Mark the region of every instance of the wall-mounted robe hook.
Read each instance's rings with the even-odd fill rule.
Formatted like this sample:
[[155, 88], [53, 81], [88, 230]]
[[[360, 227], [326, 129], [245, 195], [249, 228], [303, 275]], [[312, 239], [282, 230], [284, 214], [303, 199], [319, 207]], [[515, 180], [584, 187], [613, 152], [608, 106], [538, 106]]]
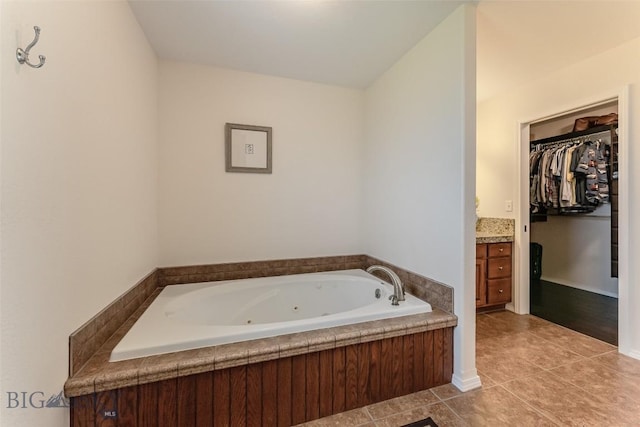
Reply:
[[35, 36], [34, 40], [24, 49], [18, 48], [16, 54], [17, 59], [20, 64], [26, 64], [33, 68], [39, 68], [43, 66], [45, 62], [46, 58], [44, 55], [39, 55], [40, 63], [38, 64], [33, 64], [29, 62], [29, 55], [30, 51], [35, 45], [39, 40], [40, 33], [41, 29], [37, 26], [34, 26]]

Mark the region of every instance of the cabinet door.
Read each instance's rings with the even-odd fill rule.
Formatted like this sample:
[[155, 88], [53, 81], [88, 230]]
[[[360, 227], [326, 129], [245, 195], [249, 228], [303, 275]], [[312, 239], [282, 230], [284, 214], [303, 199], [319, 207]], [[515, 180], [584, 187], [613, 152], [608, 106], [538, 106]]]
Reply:
[[476, 259], [476, 276], [475, 274], [476, 282], [476, 307], [486, 305], [487, 301], [486, 274], [486, 259]]
[[476, 244], [476, 259], [485, 259], [487, 256], [487, 244]]

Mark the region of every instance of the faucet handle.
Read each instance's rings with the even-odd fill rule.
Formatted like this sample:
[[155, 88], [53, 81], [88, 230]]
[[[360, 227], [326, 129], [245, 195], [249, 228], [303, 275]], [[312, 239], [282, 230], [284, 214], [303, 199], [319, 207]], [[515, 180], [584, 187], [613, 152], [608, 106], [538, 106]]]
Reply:
[[395, 295], [390, 295], [389, 298], [390, 301], [391, 299], [391, 305], [396, 306], [398, 306], [399, 305], [397, 296]]

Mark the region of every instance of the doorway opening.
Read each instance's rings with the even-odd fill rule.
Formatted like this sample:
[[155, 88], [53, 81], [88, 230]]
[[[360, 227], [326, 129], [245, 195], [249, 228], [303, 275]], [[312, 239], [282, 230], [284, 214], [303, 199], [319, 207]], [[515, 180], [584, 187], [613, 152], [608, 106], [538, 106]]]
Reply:
[[618, 343], [618, 252], [617, 248], [618, 234], [617, 222], [618, 206], [618, 130], [618, 100], [539, 122], [530, 124], [530, 237], [530, 313], [537, 316], [614, 345]]
[[[515, 281], [513, 310], [520, 314], [531, 313], [619, 346], [620, 351], [624, 354], [632, 326], [628, 324], [627, 289], [627, 275], [628, 243], [624, 230], [628, 229], [627, 160], [628, 87], [595, 101], [576, 104], [580, 106], [519, 123], [519, 181], [520, 195], [517, 208]], [[612, 188], [610, 198], [589, 212], [576, 213], [560, 212], [533, 212], [531, 200], [531, 173], [530, 168], [531, 142], [562, 142], [563, 135], [571, 137], [576, 117], [604, 115], [618, 111], [618, 128], [592, 129], [606, 131], [617, 138], [616, 170], [608, 169], [607, 186]], [[590, 268], [580, 271], [581, 260], [598, 259], [589, 264]], [[602, 143], [607, 133], [590, 137]], [[599, 238], [584, 238], [597, 229]], [[533, 214], [548, 213], [537, 217]], [[611, 157], [607, 167], [611, 168]], [[540, 255], [541, 263], [535, 258]]]

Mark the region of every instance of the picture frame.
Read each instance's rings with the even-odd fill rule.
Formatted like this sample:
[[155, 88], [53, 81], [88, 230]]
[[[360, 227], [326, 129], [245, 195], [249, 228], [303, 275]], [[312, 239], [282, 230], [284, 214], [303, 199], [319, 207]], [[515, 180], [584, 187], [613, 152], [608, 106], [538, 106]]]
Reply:
[[272, 174], [272, 127], [250, 125], [231, 123], [225, 123], [225, 156], [226, 172], [255, 173]]

